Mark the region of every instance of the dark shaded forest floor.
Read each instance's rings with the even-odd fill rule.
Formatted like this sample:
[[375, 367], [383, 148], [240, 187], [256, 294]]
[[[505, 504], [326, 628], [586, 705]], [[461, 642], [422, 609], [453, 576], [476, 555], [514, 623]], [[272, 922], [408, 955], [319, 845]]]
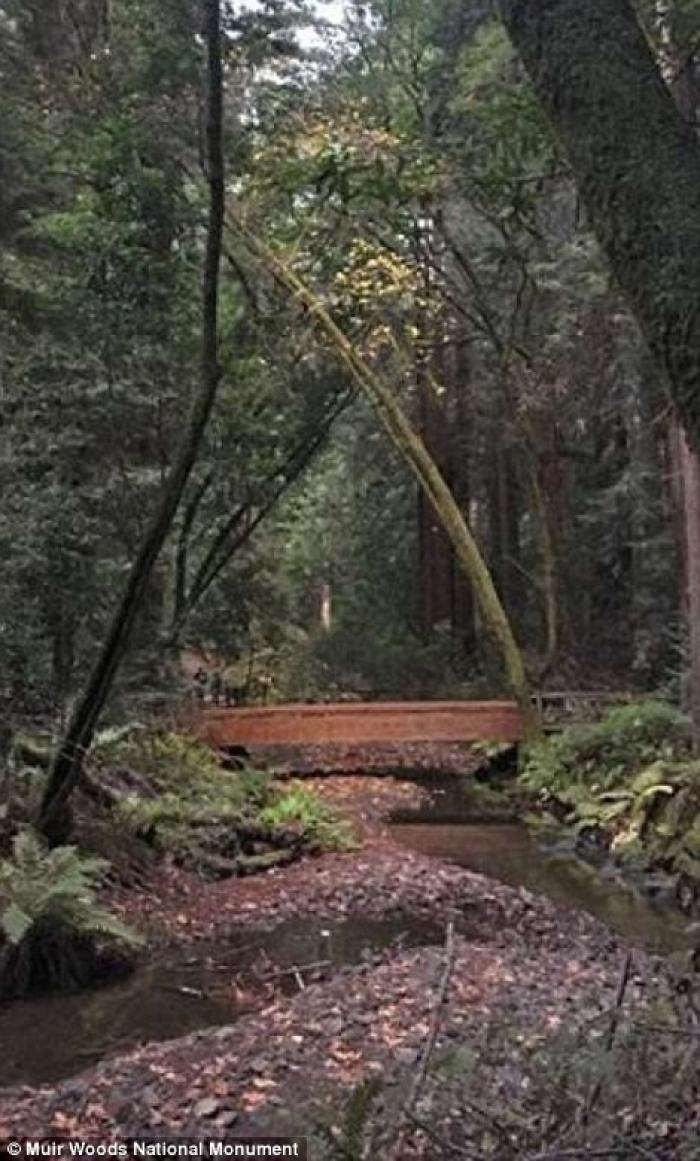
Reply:
[[[206, 884], [175, 868], [163, 869], [142, 891], [118, 893], [113, 902], [126, 918], [161, 943], [226, 940], [228, 931], [248, 926], [252, 935], [294, 917], [316, 917], [320, 924], [346, 916], [405, 916], [408, 924], [422, 924], [422, 947], [396, 946], [371, 955], [359, 965], [335, 971], [289, 995], [272, 990], [252, 1002], [253, 1011], [233, 1026], [202, 1031], [169, 1043], [151, 1043], [108, 1060], [77, 1077], [51, 1088], [6, 1090], [0, 1097], [0, 1134], [164, 1132], [262, 1134], [287, 1131], [315, 1135], [321, 1125], [336, 1125], [353, 1086], [370, 1075], [384, 1078], [381, 1100], [391, 1110], [414, 1069], [430, 1027], [431, 1009], [444, 960], [443, 933], [451, 917], [455, 926], [455, 958], [437, 1047], [469, 1043], [478, 1051], [491, 1022], [507, 1024], [510, 1048], [490, 1080], [504, 1100], [524, 1082], [519, 1060], [525, 1048], [578, 1020], [593, 1021], [611, 1006], [625, 950], [605, 928], [580, 913], [559, 910], [547, 901], [397, 847], [383, 822], [389, 810], [415, 802], [423, 791], [388, 779], [325, 777], [314, 783], [316, 789], [354, 819], [360, 838], [357, 850], [342, 854], [326, 854], [255, 878]], [[385, 1124], [398, 1114], [384, 1110]]]

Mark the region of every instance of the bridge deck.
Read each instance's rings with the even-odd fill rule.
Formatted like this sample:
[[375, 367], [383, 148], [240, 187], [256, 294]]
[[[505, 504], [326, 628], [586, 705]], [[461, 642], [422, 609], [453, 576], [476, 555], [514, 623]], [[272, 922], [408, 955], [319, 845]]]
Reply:
[[215, 746], [298, 745], [434, 742], [517, 741], [524, 735], [520, 710], [515, 703], [506, 701], [462, 702], [441, 702], [306, 704], [243, 708], [207, 708], [194, 722], [194, 732], [204, 741]]

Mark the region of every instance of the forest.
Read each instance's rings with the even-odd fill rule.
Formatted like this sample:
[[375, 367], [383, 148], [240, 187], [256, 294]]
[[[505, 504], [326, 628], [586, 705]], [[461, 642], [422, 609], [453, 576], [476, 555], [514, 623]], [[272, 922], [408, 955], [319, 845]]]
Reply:
[[230, 1142], [240, 1156], [301, 1156], [313, 1161], [700, 1160], [700, 0], [0, 0], [0, 1123], [0, 1152], [31, 1157], [31, 1141], [89, 1141], [133, 1157], [135, 1141]]

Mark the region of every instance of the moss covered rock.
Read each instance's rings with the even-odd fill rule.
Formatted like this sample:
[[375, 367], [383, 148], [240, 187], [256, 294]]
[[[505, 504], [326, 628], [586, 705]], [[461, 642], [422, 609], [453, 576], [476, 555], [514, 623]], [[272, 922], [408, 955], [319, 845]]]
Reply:
[[683, 846], [685, 851], [694, 859], [700, 861], [700, 814], [695, 819], [693, 825], [683, 834]]
[[675, 708], [655, 702], [612, 711], [597, 725], [565, 730], [559, 737], [545, 741], [529, 751], [521, 781], [541, 804], [573, 827], [578, 836], [595, 834], [599, 848], [606, 843], [616, 859], [625, 864], [641, 865], [675, 875], [684, 906], [700, 900], [700, 762], [690, 756], [688, 722]]

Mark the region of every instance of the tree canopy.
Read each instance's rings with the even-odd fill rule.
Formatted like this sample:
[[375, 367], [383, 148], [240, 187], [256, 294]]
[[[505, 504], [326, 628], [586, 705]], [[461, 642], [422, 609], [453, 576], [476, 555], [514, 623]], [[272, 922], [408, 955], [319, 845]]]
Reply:
[[[693, 274], [697, 145], [659, 70], [664, 47], [656, 6], [536, 4], [493, 4], [347, 3], [341, 14], [278, 0], [249, 9], [222, 7], [223, 154], [227, 178], [219, 289], [217, 398], [163, 551], [153, 566], [117, 682], [116, 696], [171, 683], [181, 652], [218, 657], [240, 687], [250, 669], [274, 680], [278, 697], [321, 697], [330, 690], [383, 695], [495, 692], [506, 688], [473, 577], [465, 576], [433, 506], [376, 427], [353, 370], [318, 317], [325, 311], [368, 376], [386, 385], [444, 481], [483, 559], [532, 682], [615, 683], [679, 690], [685, 663], [683, 537], [668, 425], [671, 399], [692, 440], [695, 426]], [[90, 0], [44, 29], [38, 7], [3, 3], [0, 286], [2, 342], [2, 546], [6, 561], [0, 598], [0, 688], [8, 706], [67, 718], [105, 639], [128, 574], [177, 462], [179, 441], [200, 374], [202, 276], [209, 198], [201, 12], [172, 0], [140, 0], [110, 9]], [[690, 2], [672, 6], [674, 50], [685, 74], [693, 75], [695, 10]], [[330, 586], [332, 623], [319, 631], [319, 593]]]

